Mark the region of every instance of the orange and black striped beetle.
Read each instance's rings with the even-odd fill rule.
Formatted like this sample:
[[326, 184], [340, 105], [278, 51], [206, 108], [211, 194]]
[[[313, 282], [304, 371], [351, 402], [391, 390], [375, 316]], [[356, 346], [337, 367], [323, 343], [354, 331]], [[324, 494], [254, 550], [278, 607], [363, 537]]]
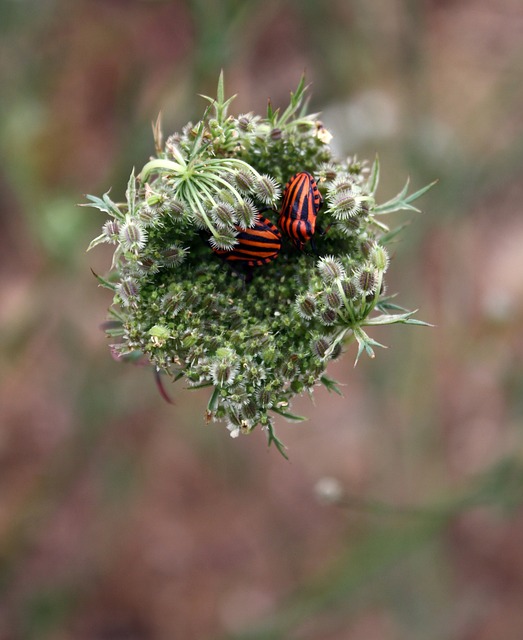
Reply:
[[269, 263], [277, 257], [282, 246], [280, 230], [269, 220], [259, 214], [256, 223], [254, 227], [245, 229], [236, 226], [237, 234], [236, 239], [238, 242], [233, 248], [229, 250], [212, 247], [213, 251], [232, 265], [251, 267], [260, 266]]
[[278, 223], [281, 229], [297, 249], [303, 250], [307, 242], [311, 240], [315, 232], [317, 214], [324, 201], [318, 189], [316, 181], [310, 173], [302, 171], [291, 177], [284, 189], [282, 205], [279, 216]]

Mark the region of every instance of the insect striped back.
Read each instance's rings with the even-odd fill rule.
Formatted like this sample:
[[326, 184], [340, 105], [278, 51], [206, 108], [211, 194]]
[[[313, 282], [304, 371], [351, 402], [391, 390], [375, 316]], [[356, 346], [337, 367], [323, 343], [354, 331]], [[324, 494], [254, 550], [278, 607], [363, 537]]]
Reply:
[[289, 238], [296, 248], [302, 250], [315, 233], [316, 217], [323, 201], [314, 178], [309, 172], [299, 172], [289, 179], [284, 191], [282, 206], [279, 216], [278, 223], [281, 229]]
[[238, 243], [230, 250], [220, 249], [212, 247], [213, 251], [229, 262], [251, 267], [258, 266], [268, 263], [275, 259], [279, 254], [281, 247], [281, 234], [277, 227], [269, 220], [259, 215], [254, 228], [242, 229], [236, 226], [238, 233], [236, 237]]

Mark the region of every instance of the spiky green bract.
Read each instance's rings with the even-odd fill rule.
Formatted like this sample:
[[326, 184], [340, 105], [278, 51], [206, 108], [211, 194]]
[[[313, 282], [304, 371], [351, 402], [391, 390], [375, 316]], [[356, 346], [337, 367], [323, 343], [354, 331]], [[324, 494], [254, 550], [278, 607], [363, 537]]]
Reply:
[[[384, 206], [375, 204], [380, 170], [377, 158], [371, 166], [354, 158], [340, 161], [333, 157], [329, 144], [331, 136], [315, 115], [307, 115], [303, 106], [306, 88], [303, 79], [283, 113], [269, 104], [265, 118], [254, 114], [228, 115], [231, 99], [225, 99], [222, 76], [215, 100], [207, 98], [209, 104], [201, 120], [164, 140], [158, 120], [153, 128], [157, 156], [147, 163], [136, 178], [133, 170], [127, 186], [125, 203], [115, 203], [107, 193], [101, 198], [88, 195], [88, 203], [108, 216], [101, 233], [88, 248], [104, 243], [116, 245], [111, 270], [106, 277], [96, 276], [100, 284], [114, 292], [107, 334], [120, 341], [110, 347], [124, 359], [141, 354], [160, 372], [167, 373], [173, 381], [183, 378], [188, 388], [210, 387], [206, 419], [223, 421], [233, 438], [260, 425], [284, 457], [286, 450], [273, 429], [276, 414], [295, 421], [304, 420], [291, 412], [293, 396], [311, 391], [319, 383], [338, 393], [338, 386], [325, 374], [329, 361], [340, 356], [344, 343], [358, 342], [357, 359], [364, 350], [372, 357], [377, 344], [365, 331], [374, 324], [423, 324], [384, 297], [384, 277], [390, 262], [384, 245], [399, 232], [384, 225], [381, 214], [400, 209], [414, 210], [411, 202], [426, 191], [426, 187], [409, 196], [405, 188]], [[233, 251], [262, 215], [275, 223], [284, 185], [299, 170], [314, 174], [324, 201], [312, 250], [298, 251], [284, 237], [281, 251], [269, 264], [235, 271], [213, 251]]]

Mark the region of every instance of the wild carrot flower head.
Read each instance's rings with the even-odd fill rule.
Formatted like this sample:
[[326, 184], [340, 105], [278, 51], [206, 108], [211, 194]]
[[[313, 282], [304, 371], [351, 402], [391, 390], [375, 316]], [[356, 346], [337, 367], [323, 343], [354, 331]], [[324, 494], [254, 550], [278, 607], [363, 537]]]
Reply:
[[[284, 449], [274, 430], [274, 415], [281, 415], [291, 420], [303, 420], [291, 412], [293, 396], [311, 391], [318, 383], [337, 393], [336, 383], [325, 373], [330, 360], [338, 358], [349, 343], [357, 343], [356, 361], [364, 350], [372, 358], [377, 344], [367, 333], [369, 327], [381, 324], [423, 324], [383, 294], [389, 259], [386, 245], [398, 232], [385, 224], [382, 216], [400, 210], [415, 210], [411, 203], [432, 185], [408, 195], [407, 186], [394, 198], [381, 205], [376, 201], [380, 167], [377, 159], [370, 165], [355, 158], [335, 159], [329, 145], [332, 137], [315, 115], [306, 115], [303, 106], [306, 88], [302, 78], [285, 111], [275, 110], [269, 102], [266, 115], [243, 114], [236, 117], [228, 113], [232, 98], [225, 99], [222, 76], [215, 99], [211, 99], [201, 119], [164, 140], [159, 121], [154, 127], [155, 155], [137, 175], [131, 172], [124, 203], [116, 203], [108, 196], [88, 196], [89, 204], [107, 215], [101, 234], [92, 241], [89, 249], [103, 242], [116, 245], [110, 274], [98, 281], [113, 292], [108, 329], [114, 351], [122, 356], [139, 352], [156, 368], [174, 381], [183, 380], [189, 389], [208, 387], [210, 396], [204, 417], [224, 423], [233, 438], [261, 426], [283, 455]], [[320, 195], [298, 189], [290, 198], [289, 223], [276, 228], [286, 185], [292, 176], [306, 172], [314, 177]]]

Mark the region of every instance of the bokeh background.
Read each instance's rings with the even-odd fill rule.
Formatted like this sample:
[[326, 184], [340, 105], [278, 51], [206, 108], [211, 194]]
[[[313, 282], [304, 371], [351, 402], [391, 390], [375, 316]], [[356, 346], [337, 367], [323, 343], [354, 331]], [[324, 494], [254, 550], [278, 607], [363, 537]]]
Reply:
[[[0, 639], [104, 640], [239, 639], [352, 640], [521, 640], [523, 636], [523, 429], [523, 6], [519, 0], [0, 0]], [[311, 106], [335, 135], [338, 153], [373, 159], [378, 151], [382, 166], [381, 200], [394, 196], [409, 175], [415, 190], [437, 178], [440, 182], [420, 201], [425, 213], [396, 219], [411, 222], [394, 248], [388, 283], [400, 302], [436, 327], [389, 327], [372, 334], [390, 347], [353, 368], [354, 350], [332, 365], [329, 373], [343, 384], [343, 399], [318, 389], [314, 404], [304, 397], [293, 408], [311, 418], [304, 424], [277, 423], [278, 434], [289, 447], [290, 463], [268, 447], [262, 431], [232, 441], [223, 426], [202, 424], [207, 394], [173, 387], [174, 407], [161, 401], [149, 370], [112, 361], [101, 327], [111, 296], [91, 276], [108, 270], [111, 250], [84, 251], [105, 220], [98, 211], [76, 207], [86, 193], [122, 195], [132, 166], [140, 168], [153, 152], [151, 124], [161, 110], [167, 134], [201, 115], [204, 103], [196, 94], [213, 95], [221, 67], [237, 113], [285, 104], [304, 70], [311, 85]], [[327, 503], [317, 484], [342, 491], [341, 504]]]

